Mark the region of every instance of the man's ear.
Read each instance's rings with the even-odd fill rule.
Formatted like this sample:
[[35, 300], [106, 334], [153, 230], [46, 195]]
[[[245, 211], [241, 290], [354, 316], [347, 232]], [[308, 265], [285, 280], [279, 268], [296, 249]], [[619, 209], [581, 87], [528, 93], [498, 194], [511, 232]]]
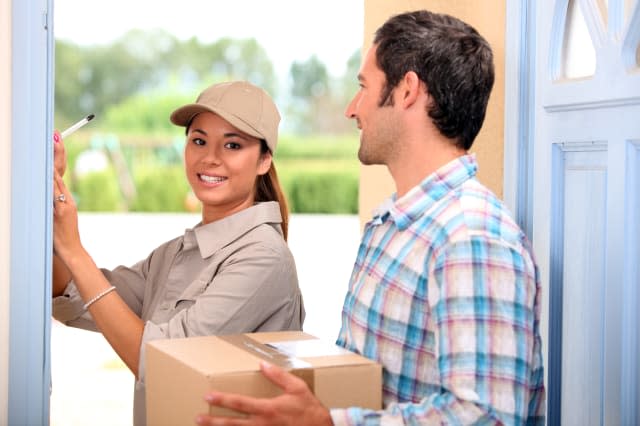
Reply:
[[411, 107], [420, 97], [423, 93], [424, 89], [422, 86], [422, 82], [414, 71], [408, 71], [404, 76], [401, 85], [401, 89], [402, 97], [400, 101], [405, 108]]

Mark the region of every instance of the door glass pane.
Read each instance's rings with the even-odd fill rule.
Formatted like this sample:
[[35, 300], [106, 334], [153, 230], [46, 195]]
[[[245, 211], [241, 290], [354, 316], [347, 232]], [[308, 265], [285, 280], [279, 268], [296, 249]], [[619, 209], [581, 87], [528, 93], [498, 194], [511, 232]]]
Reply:
[[562, 63], [563, 71], [563, 76], [570, 79], [588, 77], [594, 74], [596, 66], [596, 59], [595, 50], [581, 9], [577, 0], [569, 1], [566, 20], [563, 44], [563, 59]]

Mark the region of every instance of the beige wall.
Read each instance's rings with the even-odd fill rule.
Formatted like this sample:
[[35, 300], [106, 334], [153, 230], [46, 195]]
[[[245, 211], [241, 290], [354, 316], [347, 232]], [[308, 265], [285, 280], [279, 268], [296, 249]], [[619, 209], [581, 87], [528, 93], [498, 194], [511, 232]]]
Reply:
[[[435, 12], [446, 13], [462, 19], [472, 25], [488, 40], [494, 51], [496, 74], [496, 80], [490, 100], [484, 125], [471, 151], [476, 153], [479, 165], [478, 179], [502, 198], [503, 176], [504, 103], [504, 72], [505, 0], [423, 0], [419, 1], [401, 0], [390, 1], [386, 0], [364, 0], [364, 50], [368, 49], [372, 41], [375, 30], [390, 16], [394, 14], [417, 9], [428, 9]], [[362, 224], [369, 219], [374, 208], [395, 190], [392, 180], [384, 166], [361, 166], [359, 213]]]
[[8, 361], [9, 351], [9, 276], [10, 254], [9, 250], [10, 218], [11, 139], [11, 0], [0, 0], [0, 93], [3, 93], [0, 97], [0, 425], [6, 425], [8, 421], [7, 413], [8, 409]]

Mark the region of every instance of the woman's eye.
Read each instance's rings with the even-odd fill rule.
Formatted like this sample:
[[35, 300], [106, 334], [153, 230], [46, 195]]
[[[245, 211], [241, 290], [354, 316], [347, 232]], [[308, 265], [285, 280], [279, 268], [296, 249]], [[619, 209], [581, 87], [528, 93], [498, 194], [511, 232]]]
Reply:
[[193, 143], [197, 145], [202, 146], [206, 144], [206, 141], [200, 138], [194, 138], [192, 141]]
[[233, 142], [229, 142], [225, 144], [225, 146], [226, 148], [236, 150], [241, 148], [241, 146], [239, 143]]

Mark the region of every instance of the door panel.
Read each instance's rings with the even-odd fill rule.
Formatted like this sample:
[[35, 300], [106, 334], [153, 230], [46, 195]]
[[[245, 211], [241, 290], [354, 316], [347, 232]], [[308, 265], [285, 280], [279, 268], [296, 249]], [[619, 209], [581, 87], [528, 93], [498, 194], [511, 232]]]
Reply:
[[593, 425], [640, 424], [638, 382], [640, 378], [639, 291], [638, 258], [640, 254], [639, 208], [640, 174], [640, 73], [638, 55], [640, 40], [640, 7], [637, 0], [565, 0], [553, 2], [538, 2], [535, 6], [535, 99], [531, 104], [534, 127], [532, 141], [532, 239], [545, 284], [545, 316], [542, 322], [548, 325], [547, 354], [548, 424]]
[[552, 227], [560, 230], [564, 237], [562, 251], [565, 261], [562, 266], [562, 321], [561, 340], [566, 353], [561, 359], [561, 393], [563, 397], [562, 424], [598, 425], [602, 414], [601, 403], [603, 390], [602, 375], [604, 341], [602, 330], [604, 279], [605, 272], [602, 260], [605, 256], [606, 222], [606, 190], [607, 178], [606, 169], [607, 157], [606, 144], [562, 143], [553, 148], [554, 162], [560, 167], [555, 167], [552, 179], [559, 183], [552, 188], [552, 192], [561, 192], [553, 197], [562, 204], [553, 208], [563, 211], [560, 215], [554, 216], [553, 221], [562, 222]]
[[624, 323], [635, 325], [623, 329], [622, 338], [622, 369], [624, 373], [622, 403], [623, 411], [622, 424], [638, 424], [640, 417], [640, 364], [637, 359], [640, 354], [640, 283], [640, 227], [640, 191], [638, 187], [640, 183], [640, 140], [626, 142], [627, 172], [627, 186], [634, 188], [628, 198], [625, 217], [625, 244], [624, 279], [625, 297], [622, 305], [623, 319]]

